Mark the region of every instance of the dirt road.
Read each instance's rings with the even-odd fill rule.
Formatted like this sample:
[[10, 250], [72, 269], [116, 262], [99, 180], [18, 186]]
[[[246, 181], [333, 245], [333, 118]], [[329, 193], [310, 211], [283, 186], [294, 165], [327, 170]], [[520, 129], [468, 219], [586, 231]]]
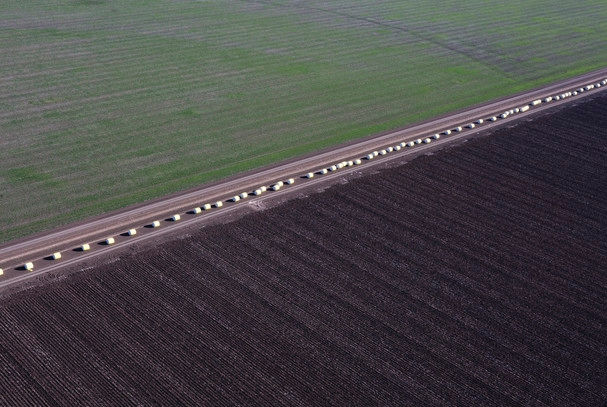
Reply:
[[[0, 248], [0, 267], [4, 269], [4, 275], [0, 276], [0, 289], [17, 282], [122, 248], [132, 243], [158, 236], [195, 223], [206, 222], [234, 213], [247, 206], [258, 205], [265, 200], [311, 187], [320, 183], [328, 183], [349, 172], [360, 171], [405, 156], [426, 152], [483, 130], [510, 122], [540, 111], [604, 90], [606, 86], [547, 103], [543, 102], [545, 98], [573, 91], [589, 84], [595, 84], [607, 78], [607, 68], [531, 91], [488, 103], [395, 131], [371, 137], [311, 155], [246, 173], [188, 191], [138, 205], [31, 237], [7, 243]], [[384, 155], [379, 154], [370, 160], [364, 159], [367, 154], [413, 140], [429, 137], [436, 133], [441, 133], [440, 139], [391, 152]], [[278, 191], [268, 191], [260, 196], [250, 196], [237, 202], [231, 202], [232, 197], [244, 192], [250, 194], [261, 186], [268, 186], [291, 178], [295, 180], [294, 185], [285, 185]], [[362, 158], [360, 165], [348, 166], [322, 175], [318, 171], [344, 161], [351, 161]], [[220, 201], [224, 206], [197, 214], [190, 212], [193, 208]], [[500, 113], [523, 106], [529, 106], [529, 110], [500, 118]], [[61, 260], [51, 260], [48, 256], [55, 252], [62, 252]], [[79, 252], [78, 247], [85, 243], [90, 243], [90, 250]], [[22, 268], [26, 262], [33, 262], [34, 269], [29, 271]], [[102, 244], [107, 237], [113, 237], [116, 242], [111, 245]], [[136, 236], [127, 236], [124, 232], [132, 228], [137, 230]], [[474, 129], [465, 126], [482, 118], [483, 124], [475, 123]], [[318, 174], [310, 180], [304, 176], [310, 171]], [[532, 100], [542, 99], [542, 104], [530, 106]], [[179, 214], [181, 219], [174, 221], [169, 218], [174, 214]], [[161, 224], [156, 228], [149, 227], [156, 219]], [[489, 120], [493, 115], [499, 117], [494, 122]], [[453, 130], [450, 135], [443, 134], [447, 130]], [[460, 125], [462, 130], [454, 131]]]

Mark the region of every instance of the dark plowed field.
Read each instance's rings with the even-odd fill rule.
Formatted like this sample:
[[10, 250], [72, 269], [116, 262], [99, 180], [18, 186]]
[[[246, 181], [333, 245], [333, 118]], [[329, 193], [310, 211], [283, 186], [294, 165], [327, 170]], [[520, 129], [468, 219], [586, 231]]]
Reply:
[[128, 406], [133, 405], [473, 405], [600, 406], [607, 402], [607, 227], [607, 96], [516, 126], [415, 161], [228, 224], [202, 229], [197, 235], [6, 298], [0, 308], [0, 405]]

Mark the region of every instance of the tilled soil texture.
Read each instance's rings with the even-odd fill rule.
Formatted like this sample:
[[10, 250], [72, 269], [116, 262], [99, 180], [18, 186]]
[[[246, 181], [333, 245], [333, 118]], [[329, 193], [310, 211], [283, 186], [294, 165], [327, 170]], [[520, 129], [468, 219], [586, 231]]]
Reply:
[[389, 170], [226, 224], [202, 229], [196, 235], [155, 247], [118, 262], [82, 272], [8, 298], [0, 308], [0, 405], [124, 405], [502, 405], [585, 406], [603, 405], [607, 399], [607, 254], [604, 231], [607, 212], [607, 96], [491, 134]]

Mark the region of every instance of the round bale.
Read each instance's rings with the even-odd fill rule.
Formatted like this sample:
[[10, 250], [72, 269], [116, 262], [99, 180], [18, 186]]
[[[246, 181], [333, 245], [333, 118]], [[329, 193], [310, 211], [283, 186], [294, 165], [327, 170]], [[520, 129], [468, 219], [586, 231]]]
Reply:
[[239, 195], [241, 199], [244, 199], [248, 197], [248, 193], [247, 192], [243, 192]]
[[207, 203], [203, 205], [203, 208], [206, 212], [206, 210], [210, 210], [212, 207], [213, 206], [209, 203]]
[[23, 267], [24, 267], [24, 269], [28, 271], [32, 271], [34, 268], [34, 266], [32, 262], [29, 262], [25, 263]]
[[223, 206], [223, 202], [222, 201], [218, 201], [215, 203], [215, 207], [218, 208], [222, 207]]
[[56, 260], [61, 259], [62, 256], [60, 252], [56, 252], [54, 253], [53, 253], [51, 257], [52, 257], [53, 260]]
[[422, 141], [427, 144], [431, 142], [431, 139], [430, 138], [426, 138]]
[[314, 173], [312, 172], [310, 172], [306, 174], [306, 178], [312, 178], [314, 177]]
[[361, 159], [356, 159], [355, 161], [354, 159], [354, 164], [357, 165], [363, 164], [362, 163]]
[[181, 218], [179, 214], [175, 214], [171, 217], [171, 221], [175, 222], [180, 220]]
[[294, 178], [289, 178], [286, 182], [286, 184], [291, 185], [295, 183], [295, 182]]
[[110, 237], [106, 239], [105, 242], [106, 245], [111, 245], [115, 243], [115, 239], [112, 237]]
[[81, 245], [80, 250], [82, 251], [86, 251], [90, 250], [90, 245], [88, 243], [84, 243], [86, 244]]
[[127, 235], [132, 236], [136, 235], [137, 233], [136, 229], [129, 229], [127, 233]]
[[197, 214], [201, 213], [202, 209], [200, 207], [196, 207], [193, 209], [193, 213], [196, 214]]

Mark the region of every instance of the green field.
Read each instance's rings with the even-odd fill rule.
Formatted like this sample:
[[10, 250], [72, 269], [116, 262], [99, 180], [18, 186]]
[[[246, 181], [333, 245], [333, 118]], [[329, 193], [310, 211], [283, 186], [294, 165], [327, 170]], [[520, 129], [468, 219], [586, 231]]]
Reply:
[[520, 1], [476, 0], [436, 2], [407, 0], [297, 1], [90, 0], [3, 0], [0, 4], [0, 242], [189, 187], [317, 149], [411, 123], [469, 105], [607, 66], [607, 7], [604, 0], [532, 0]]

